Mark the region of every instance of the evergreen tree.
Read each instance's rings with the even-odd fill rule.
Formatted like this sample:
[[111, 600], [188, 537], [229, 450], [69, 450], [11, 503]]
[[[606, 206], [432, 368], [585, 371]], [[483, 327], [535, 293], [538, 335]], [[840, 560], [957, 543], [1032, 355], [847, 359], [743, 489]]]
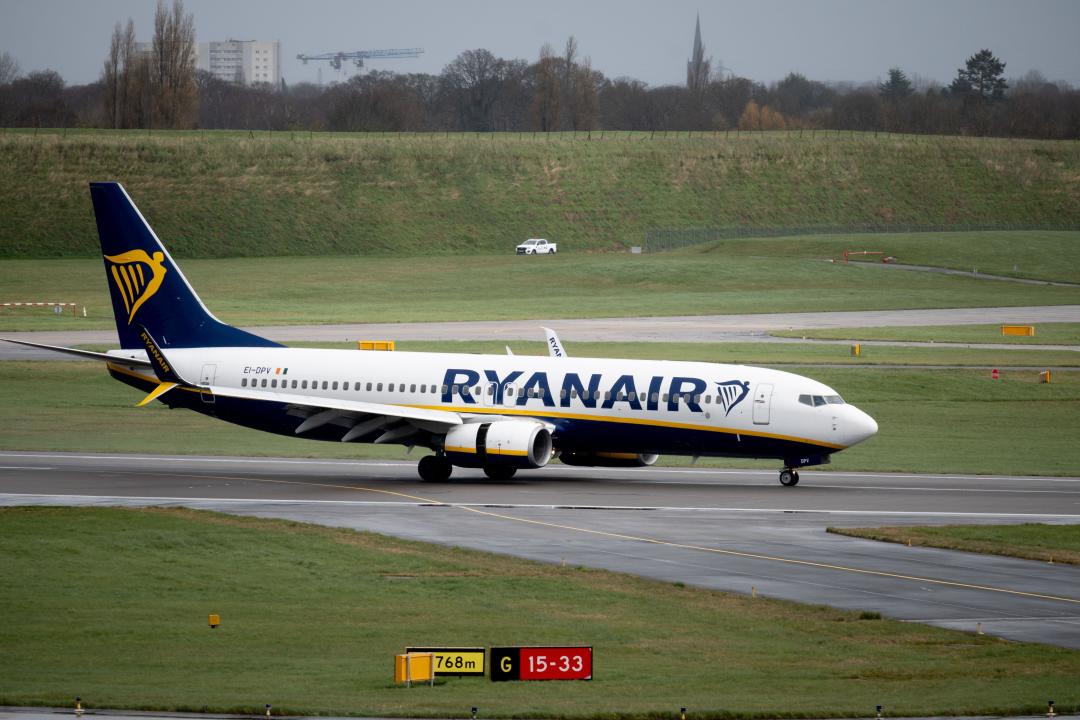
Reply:
[[888, 81], [878, 84], [879, 92], [883, 99], [890, 101], [898, 101], [908, 96], [912, 93], [912, 86], [910, 81], [902, 70], [898, 67], [889, 68], [888, 75]]
[[1006, 64], [994, 56], [990, 50], [983, 49], [967, 59], [965, 67], [958, 69], [958, 75], [949, 87], [950, 92], [955, 95], [987, 101], [995, 101], [1003, 98], [1005, 90], [1008, 86], [1003, 76]]

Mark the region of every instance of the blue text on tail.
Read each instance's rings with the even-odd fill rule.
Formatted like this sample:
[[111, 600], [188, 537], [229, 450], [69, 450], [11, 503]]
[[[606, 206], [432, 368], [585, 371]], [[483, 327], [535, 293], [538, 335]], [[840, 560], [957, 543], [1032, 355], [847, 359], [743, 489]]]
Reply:
[[279, 344], [221, 322], [209, 312], [121, 185], [113, 182], [89, 183], [120, 344], [125, 349], [144, 348], [144, 343], [140, 336], [141, 327], [145, 327], [163, 348], [218, 347], [265, 347]]

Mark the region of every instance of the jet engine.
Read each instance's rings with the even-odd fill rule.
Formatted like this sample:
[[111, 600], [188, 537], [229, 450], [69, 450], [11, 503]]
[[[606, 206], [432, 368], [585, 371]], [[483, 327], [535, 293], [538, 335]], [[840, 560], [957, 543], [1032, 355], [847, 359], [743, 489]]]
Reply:
[[613, 453], [607, 452], [580, 453], [563, 451], [559, 457], [563, 464], [574, 466], [617, 467], [641, 467], [652, 466], [659, 458], [658, 454]]
[[529, 421], [506, 420], [487, 423], [470, 423], [452, 427], [445, 436], [444, 451], [452, 464], [463, 467], [489, 467], [495, 465], [526, 469], [533, 469], [545, 466], [552, 456], [552, 440], [550, 431], [540, 423]]

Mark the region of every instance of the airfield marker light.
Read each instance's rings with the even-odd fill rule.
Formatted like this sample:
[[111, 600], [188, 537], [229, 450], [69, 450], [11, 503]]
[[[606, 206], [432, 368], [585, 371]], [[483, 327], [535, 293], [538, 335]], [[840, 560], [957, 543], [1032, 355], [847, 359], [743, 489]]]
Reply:
[[876, 716], [877, 720], [881, 720], [883, 716], [883, 706], [879, 704], [879, 705], [876, 706]]
[[751, 591], [752, 597], [755, 598], [757, 597], [757, 593], [756, 586], [752, 586]]
[[1047, 716], [1052, 719], [1056, 715], [1054, 706], [1054, 702], [1052, 699], [1048, 701], [1048, 709]]
[[681, 707], [680, 710], [680, 720], [686, 720], [686, 716], [687, 708], [685, 707]]
[[983, 635], [984, 633], [982, 629], [982, 625], [981, 622], [977, 622], [977, 629], [976, 634], [979, 635]]
[[266, 705], [265, 703], [265, 717], [270, 719], [271, 715], [271, 704], [267, 703]]
[[81, 697], [77, 696], [75, 699], [75, 711], [74, 709], [75, 714], [81, 716], [84, 712], [81, 703]]
[[478, 709], [476, 706], [472, 706], [474, 707], [471, 707], [471, 716], [472, 720], [476, 720], [477, 717]]

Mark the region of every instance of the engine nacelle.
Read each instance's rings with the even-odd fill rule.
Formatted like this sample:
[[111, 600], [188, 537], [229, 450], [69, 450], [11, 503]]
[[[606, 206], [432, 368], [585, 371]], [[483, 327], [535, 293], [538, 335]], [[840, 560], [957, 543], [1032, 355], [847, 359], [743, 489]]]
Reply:
[[607, 452], [580, 453], [562, 452], [559, 460], [566, 465], [577, 466], [610, 467], [644, 467], [654, 465], [659, 458], [658, 454], [613, 453]]
[[540, 468], [547, 464], [552, 454], [552, 437], [547, 428], [537, 422], [508, 420], [488, 423], [471, 423], [455, 426], [447, 432], [444, 442], [444, 451], [452, 464], [463, 467], [480, 467], [498, 465], [526, 469]]

